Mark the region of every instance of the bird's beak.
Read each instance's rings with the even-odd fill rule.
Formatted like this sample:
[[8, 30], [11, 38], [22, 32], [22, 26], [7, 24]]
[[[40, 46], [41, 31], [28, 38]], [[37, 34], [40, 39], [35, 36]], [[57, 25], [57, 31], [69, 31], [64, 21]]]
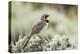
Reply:
[[49, 20], [47, 17], [49, 17], [49, 15], [46, 15], [46, 19], [45, 20], [48, 24]]
[[45, 18], [46, 19], [50, 16], [48, 15], [46, 15]]
[[46, 15], [46, 17], [49, 17], [49, 15]]

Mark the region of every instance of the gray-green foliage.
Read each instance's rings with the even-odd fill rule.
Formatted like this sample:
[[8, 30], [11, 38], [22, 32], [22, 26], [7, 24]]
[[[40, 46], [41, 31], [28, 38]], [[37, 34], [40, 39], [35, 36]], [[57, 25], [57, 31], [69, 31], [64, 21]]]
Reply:
[[16, 43], [16, 45], [13, 45], [12, 43], [12, 49], [13, 47], [12, 52], [20, 53], [21, 52], [31, 52], [42, 51], [46, 51], [59, 50], [72, 49], [76, 48], [76, 44], [75, 46], [74, 44], [70, 42], [69, 38], [65, 37], [64, 39], [64, 37], [60, 37], [58, 36], [59, 39], [52, 38], [52, 40], [48, 41], [44, 38], [45, 41], [43, 43], [42, 40], [38, 38], [38, 36], [35, 37], [35, 36], [32, 37], [29, 42], [27, 46], [25, 46], [24, 50], [23, 48], [24, 44], [27, 40], [28, 36], [27, 38], [27, 34], [24, 38], [19, 38], [19, 39]]

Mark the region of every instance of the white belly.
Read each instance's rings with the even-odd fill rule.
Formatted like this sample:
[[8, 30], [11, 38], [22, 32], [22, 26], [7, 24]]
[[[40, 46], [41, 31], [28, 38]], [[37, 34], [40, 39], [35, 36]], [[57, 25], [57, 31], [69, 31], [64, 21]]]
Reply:
[[40, 33], [43, 33], [47, 30], [48, 26], [48, 22], [41, 31]]

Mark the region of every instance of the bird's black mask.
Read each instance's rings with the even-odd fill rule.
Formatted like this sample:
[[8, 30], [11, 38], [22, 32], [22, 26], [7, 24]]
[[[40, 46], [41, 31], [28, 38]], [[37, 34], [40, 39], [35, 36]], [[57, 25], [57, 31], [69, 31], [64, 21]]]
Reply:
[[49, 23], [49, 20], [44, 20], [48, 23]]

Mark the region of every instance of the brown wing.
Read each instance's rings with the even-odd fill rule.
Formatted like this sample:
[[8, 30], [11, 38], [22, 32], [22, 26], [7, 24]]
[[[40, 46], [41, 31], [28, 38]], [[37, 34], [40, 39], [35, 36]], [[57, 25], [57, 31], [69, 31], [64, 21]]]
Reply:
[[38, 34], [43, 28], [46, 24], [46, 22], [45, 21], [41, 21], [39, 22], [35, 25], [34, 26], [32, 30], [31, 35]]

